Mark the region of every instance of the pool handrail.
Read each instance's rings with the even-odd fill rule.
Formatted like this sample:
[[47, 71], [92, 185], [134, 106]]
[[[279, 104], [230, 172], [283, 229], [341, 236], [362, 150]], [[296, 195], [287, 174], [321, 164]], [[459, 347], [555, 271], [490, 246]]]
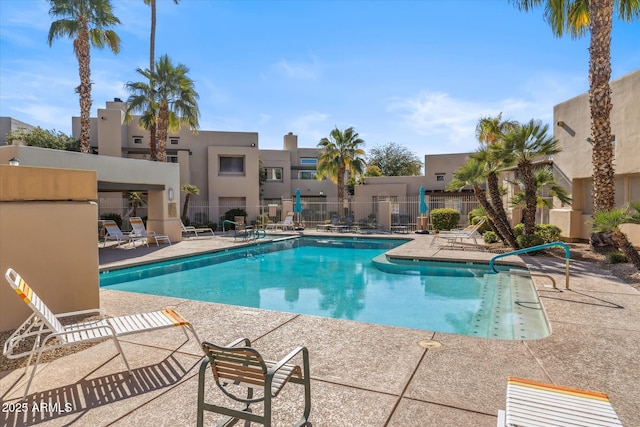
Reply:
[[535, 246], [521, 249], [502, 254], [498, 254], [491, 259], [489, 263], [489, 266], [495, 274], [499, 271], [496, 269], [494, 264], [495, 260], [504, 257], [513, 255], [517, 255], [558, 246], [563, 247], [565, 251], [566, 266], [565, 277], [565, 285], [566, 289], [569, 289], [569, 283], [570, 255], [570, 249], [568, 245], [563, 242], [558, 241]]

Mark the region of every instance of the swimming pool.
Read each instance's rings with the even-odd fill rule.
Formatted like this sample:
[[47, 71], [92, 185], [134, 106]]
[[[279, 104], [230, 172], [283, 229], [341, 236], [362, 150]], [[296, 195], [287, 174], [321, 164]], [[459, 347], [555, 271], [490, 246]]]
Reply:
[[383, 253], [407, 241], [401, 239], [336, 238], [306, 236], [198, 256], [101, 273], [100, 284], [105, 288], [297, 313], [498, 339], [535, 339], [548, 336], [550, 332], [530, 277], [491, 273], [486, 265], [453, 263], [416, 262], [411, 260], [389, 260]]

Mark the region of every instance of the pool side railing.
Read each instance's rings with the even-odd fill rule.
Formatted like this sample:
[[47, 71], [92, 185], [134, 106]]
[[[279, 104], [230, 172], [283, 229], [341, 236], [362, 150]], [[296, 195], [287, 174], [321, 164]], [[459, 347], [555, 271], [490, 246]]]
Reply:
[[[494, 256], [489, 262], [489, 266], [494, 273], [498, 273], [498, 270], [496, 269], [494, 264], [495, 260], [501, 258], [513, 255], [517, 255], [532, 252], [549, 248], [554, 247], [563, 247], [565, 251], [566, 266], [565, 273], [565, 285], [566, 289], [569, 289], [570, 265], [570, 250], [567, 244], [557, 241], [558, 242], [553, 242], [526, 248]], [[554, 282], [554, 289], [555, 287], [555, 280]]]

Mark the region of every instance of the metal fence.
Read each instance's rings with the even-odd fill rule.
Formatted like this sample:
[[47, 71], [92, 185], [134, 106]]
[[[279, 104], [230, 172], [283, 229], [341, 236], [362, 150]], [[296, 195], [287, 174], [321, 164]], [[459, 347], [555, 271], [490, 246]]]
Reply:
[[[301, 201], [303, 211], [294, 217], [296, 222], [304, 222], [305, 227], [314, 227], [318, 224], [324, 223], [336, 215], [342, 218], [348, 215], [352, 217], [355, 223], [367, 224], [374, 223], [378, 220], [378, 202], [388, 200], [398, 204], [399, 209], [397, 214], [392, 215], [392, 223], [399, 223], [401, 215], [411, 225], [415, 225], [419, 216], [419, 196], [409, 196], [403, 198], [397, 197], [377, 198], [346, 198], [341, 207], [337, 198], [319, 197], [303, 197]], [[283, 211], [283, 200], [279, 199], [262, 200], [261, 205], [250, 209], [241, 202], [210, 204], [205, 201], [196, 201], [190, 202], [187, 215], [189, 222], [200, 224], [214, 223], [220, 227], [225, 217], [225, 213], [232, 209], [243, 209], [247, 211], [258, 212], [260, 216], [273, 222], [277, 222], [287, 213]], [[479, 206], [473, 194], [465, 195], [433, 195], [424, 197], [430, 210], [441, 208], [453, 208], [460, 212], [461, 227], [467, 224], [467, 213]], [[246, 219], [247, 223], [252, 224], [260, 219], [255, 215]]]

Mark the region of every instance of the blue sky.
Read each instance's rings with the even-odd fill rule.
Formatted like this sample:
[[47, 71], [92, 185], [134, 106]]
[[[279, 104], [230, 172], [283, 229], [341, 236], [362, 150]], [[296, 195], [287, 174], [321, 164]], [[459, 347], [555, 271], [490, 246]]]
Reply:
[[[522, 13], [505, 0], [401, 1], [328, 0], [248, 1], [182, 0], [178, 6], [168, 0], [158, 0], [156, 57], [166, 53], [175, 62], [188, 66], [200, 97], [201, 130], [258, 132], [261, 149], [281, 149], [286, 132], [298, 134], [300, 147], [313, 147], [335, 127], [354, 127], [366, 143], [365, 150], [392, 142], [404, 145], [418, 155], [472, 151], [476, 149], [475, 126], [481, 116], [503, 113], [503, 117], [524, 121], [534, 118], [551, 124], [554, 105], [588, 91], [588, 39], [554, 38], [540, 11]], [[51, 21], [46, 0], [5, 0], [0, 3], [0, 115], [71, 134], [71, 117], [80, 115], [75, 87], [80, 83], [71, 40], [58, 38], [50, 48], [46, 42]], [[135, 69], [148, 67], [150, 12], [141, 0], [113, 0], [114, 12], [123, 23], [115, 29], [123, 40], [119, 56], [105, 50], [92, 49], [93, 115], [114, 97], [127, 98], [124, 82], [141, 80]], [[625, 23], [614, 20], [612, 47], [612, 79], [640, 68], [640, 21]]]

